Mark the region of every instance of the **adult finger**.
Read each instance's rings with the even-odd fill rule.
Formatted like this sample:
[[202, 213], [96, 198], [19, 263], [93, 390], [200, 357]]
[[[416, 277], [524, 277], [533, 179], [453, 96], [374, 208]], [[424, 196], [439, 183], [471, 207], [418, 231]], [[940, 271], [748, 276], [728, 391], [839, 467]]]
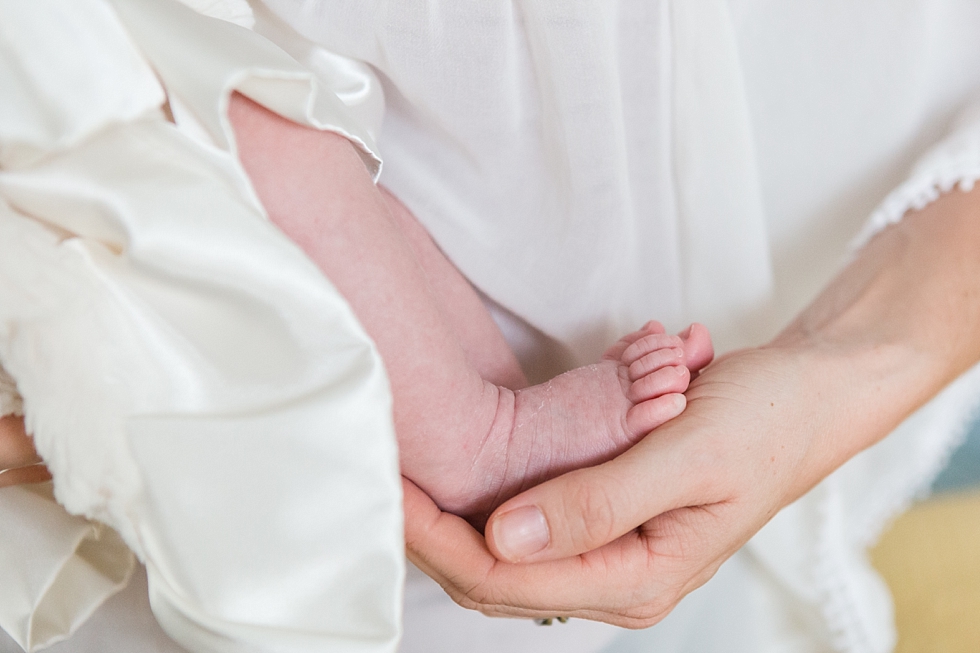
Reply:
[[23, 418], [10, 415], [0, 419], [0, 487], [42, 482], [50, 480], [51, 476], [34, 449], [33, 442], [30, 436], [26, 433]]
[[558, 559], [591, 551], [617, 539], [658, 515], [693, 505], [707, 505], [728, 498], [713, 487], [714, 476], [704, 472], [718, 463], [706, 459], [714, 455], [710, 447], [692, 448], [689, 443], [703, 443], [704, 439], [690, 436], [698, 428], [697, 420], [685, 419], [686, 413], [653, 432], [618, 458], [598, 466], [571, 472], [535, 487], [502, 504], [488, 519], [486, 539], [491, 552], [501, 560], [524, 563]]
[[[464, 586], [477, 583], [489, 574], [497, 560], [482, 554], [487, 550], [479, 533], [463, 519], [449, 513], [442, 512], [429, 496], [413, 483], [403, 477], [403, 504], [405, 516], [405, 545], [409, 560], [448, 590], [459, 582]], [[443, 565], [438, 561], [452, 559], [465, 574], [441, 571]]]
[[647, 627], [662, 619], [691, 587], [686, 587], [680, 578], [689, 576], [689, 571], [676, 569], [679, 556], [658, 550], [665, 539], [652, 528], [632, 532], [601, 549], [565, 559], [532, 564], [511, 564], [499, 561], [491, 555], [482, 537], [465, 520], [443, 512], [415, 485], [403, 478], [406, 547], [409, 559], [437, 582], [461, 606], [492, 616], [543, 618], [559, 616], [596, 620], [631, 628]]
[[51, 476], [46, 467], [42, 464], [33, 464], [33, 465], [0, 471], [0, 488], [25, 484], [40, 483], [46, 481], [51, 480]]
[[[405, 518], [405, 536], [406, 554], [410, 561], [439, 584], [455, 602], [466, 608], [501, 616], [533, 616], [533, 611], [526, 612], [520, 608], [524, 600], [512, 599], [509, 607], [489, 597], [495, 592], [493, 578], [500, 575], [499, 569], [503, 564], [490, 554], [481, 535], [464, 520], [449, 513], [445, 513], [416, 485], [403, 477], [403, 502]], [[502, 595], [507, 593], [506, 588], [499, 588]]]
[[0, 470], [24, 466], [40, 462], [40, 459], [35, 450], [31, 439], [26, 433], [23, 418], [9, 415], [0, 419]]

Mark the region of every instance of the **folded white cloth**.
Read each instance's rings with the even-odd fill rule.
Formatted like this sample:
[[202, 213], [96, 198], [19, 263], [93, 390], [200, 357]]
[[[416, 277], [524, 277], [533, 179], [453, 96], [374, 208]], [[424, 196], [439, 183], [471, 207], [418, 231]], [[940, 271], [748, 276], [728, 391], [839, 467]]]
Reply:
[[[974, 180], [980, 149], [971, 123], [949, 130], [950, 116], [980, 89], [980, 6], [972, 0], [914, 0], [897, 9], [885, 0], [862, 3], [632, 0], [352, 3], [341, 0], [265, 0], [292, 28], [238, 0], [187, 0], [225, 23], [202, 23], [169, 1], [108, 3], [0, 0], [0, 78], [9, 92], [0, 97], [0, 197], [10, 204], [0, 219], [22, 264], [0, 266], [13, 288], [46, 290], [0, 306], [0, 358], [15, 376], [44, 454], [61, 467], [56, 490], [67, 505], [110, 522], [147, 561], [156, 612], [170, 633], [195, 650], [298, 649], [297, 632], [313, 621], [306, 606], [340, 607], [316, 623], [336, 650], [390, 650], [397, 630], [398, 537], [397, 490], [387, 397], [373, 350], [326, 282], [266, 225], [234, 158], [221, 103], [232, 86], [298, 121], [340, 131], [359, 144], [370, 167], [375, 136], [386, 149], [384, 182], [414, 210], [446, 252], [480, 288], [578, 361], [589, 362], [610, 339], [652, 317], [680, 329], [689, 320], [707, 321], [723, 349], [761, 342], [798, 310], [835, 271], [861, 221], [895, 186], [863, 237], [937, 196]], [[906, 422], [890, 439], [862, 454], [777, 518], [716, 577], [651, 632], [619, 636], [608, 651], [640, 650], [650, 644], [681, 652], [882, 653], [895, 641], [887, 594], [862, 553], [888, 519], [926, 485], [958, 439], [980, 390], [974, 370]], [[525, 623], [475, 627], [424, 579], [414, 578], [405, 647], [430, 653], [477, 648], [541, 648], [548, 635], [521, 637]], [[562, 650], [597, 650], [616, 633], [581, 623]], [[6, 331], [10, 312], [33, 306], [29, 332], [62, 349], [37, 348], [22, 331]], [[330, 120], [305, 113], [313, 86], [334, 91]], [[297, 467], [297, 476], [272, 485], [258, 463]], [[302, 71], [243, 29], [252, 25], [304, 66]], [[946, 133], [953, 134], [903, 183], [907, 169]], [[161, 80], [178, 126], [164, 124], [157, 109], [163, 99]], [[243, 626], [258, 614], [280, 616], [274, 628]], [[388, 112], [382, 132], [380, 86], [372, 71], [383, 73]], [[139, 179], [166, 180], [173, 196], [164, 198]], [[301, 434], [327, 423], [331, 437], [302, 441]], [[248, 556], [244, 541], [284, 556]], [[22, 641], [39, 645], [16, 619], [8, 619]], [[328, 344], [312, 342], [316, 331], [334, 334]], [[251, 570], [247, 579], [231, 578], [235, 566]], [[60, 539], [69, 557], [78, 537]], [[88, 452], [75, 429], [97, 442]], [[206, 243], [182, 235], [206, 229]], [[52, 270], [28, 282], [29, 269]]]
[[[331, 80], [310, 71], [270, 41], [243, 26], [200, 14], [173, 0], [42, 0], [0, 2], [0, 277], [0, 359], [20, 390], [27, 425], [54, 477], [54, 495], [68, 511], [111, 526], [147, 566], [152, 609], [170, 636], [192, 651], [392, 651], [399, 632], [403, 556], [400, 487], [388, 385], [380, 358], [346, 303], [310, 261], [267, 220], [236, 158], [225, 110], [233, 89], [299, 123], [340, 133], [354, 142], [374, 175], [380, 164], [369, 126], [377, 116], [379, 84], [367, 69], [353, 62]], [[0, 491], [0, 578], [0, 625], [24, 648], [34, 650], [68, 635], [106, 595], [121, 586], [133, 565], [131, 555], [109, 528], [69, 516], [28, 487]], [[161, 107], [168, 99], [177, 123], [168, 122]], [[315, 50], [297, 38], [294, 48], [315, 56]]]

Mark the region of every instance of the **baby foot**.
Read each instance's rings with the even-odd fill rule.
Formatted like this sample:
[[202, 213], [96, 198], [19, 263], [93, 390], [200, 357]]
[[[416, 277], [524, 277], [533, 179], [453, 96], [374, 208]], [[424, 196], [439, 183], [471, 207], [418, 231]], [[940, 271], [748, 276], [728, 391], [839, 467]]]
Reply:
[[683, 394], [693, 374], [710, 361], [713, 354], [707, 329], [695, 324], [680, 336], [667, 335], [660, 323], [652, 322], [622, 339], [607, 351], [599, 363], [567, 372], [544, 384], [512, 392], [499, 388], [497, 417], [469, 465], [455, 479], [443, 478], [438, 489], [426, 488], [443, 508], [479, 523], [499, 504], [527, 488], [573, 469], [595, 465], [615, 457], [657, 427], [681, 413], [687, 405]]

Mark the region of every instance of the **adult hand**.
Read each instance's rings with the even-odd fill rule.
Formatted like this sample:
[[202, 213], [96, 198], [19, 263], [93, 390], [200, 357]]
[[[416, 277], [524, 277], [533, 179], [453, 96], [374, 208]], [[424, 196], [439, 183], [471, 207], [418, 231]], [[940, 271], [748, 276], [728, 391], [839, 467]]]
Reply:
[[460, 604], [494, 615], [541, 617], [560, 615], [595, 619], [629, 627], [648, 627], [663, 618], [684, 595], [702, 584], [773, 515], [859, 451], [884, 437], [903, 419], [980, 358], [980, 202], [980, 191], [950, 194], [879, 235], [794, 323], [768, 346], [731, 353], [705, 370], [689, 389], [687, 410], [613, 461], [558, 477], [505, 502], [489, 519], [486, 542], [463, 521], [440, 512], [415, 488], [405, 483], [406, 540], [411, 560], [435, 578]]
[[543, 617], [559, 615], [594, 619], [628, 627], [648, 627], [663, 618], [683, 596], [702, 584], [781, 507], [800, 495], [835, 467], [838, 461], [819, 440], [833, 411], [827, 401], [809, 401], [814, 396], [805, 386], [802, 362], [793, 353], [773, 348], [738, 352], [714, 363], [691, 384], [686, 411], [614, 460], [593, 468], [572, 472], [530, 490], [502, 505], [488, 523], [486, 541], [457, 518], [441, 513], [412, 487], [406, 488], [406, 531], [411, 560], [432, 576], [461, 604], [494, 615]]
[[26, 434], [23, 419], [15, 416], [12, 415], [0, 418], [0, 487], [29, 483], [41, 482], [52, 478], [42, 463], [34, 448], [32, 439]]

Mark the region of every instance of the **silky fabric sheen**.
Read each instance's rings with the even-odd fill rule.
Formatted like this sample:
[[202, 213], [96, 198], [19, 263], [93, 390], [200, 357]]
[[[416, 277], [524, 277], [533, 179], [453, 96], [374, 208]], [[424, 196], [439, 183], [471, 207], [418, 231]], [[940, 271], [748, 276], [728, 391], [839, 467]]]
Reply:
[[[371, 132], [377, 129], [378, 81], [355, 61], [331, 80], [319, 76], [248, 27], [240, 12], [212, 18], [171, 0], [8, 2], [0, 3], [0, 220], [0, 361], [17, 385], [27, 426], [54, 479], [54, 495], [67, 511], [101, 523], [71, 517], [32, 487], [0, 492], [1, 520], [16, 530], [0, 542], [4, 590], [0, 599], [0, 625], [23, 647], [32, 651], [70, 635], [104, 597], [122, 586], [134, 565], [130, 548], [146, 566], [151, 607], [169, 636], [191, 651], [392, 651], [398, 637], [403, 569], [400, 488], [388, 382], [377, 352], [343, 299], [304, 254], [269, 222], [237, 160], [226, 108], [235, 89], [297, 123], [342, 134], [354, 143], [372, 175], [381, 167]], [[350, 94], [350, 78], [359, 71], [367, 93]], [[166, 102], [177, 124], [168, 121], [161, 106]], [[36, 519], [25, 518], [29, 500]]]

